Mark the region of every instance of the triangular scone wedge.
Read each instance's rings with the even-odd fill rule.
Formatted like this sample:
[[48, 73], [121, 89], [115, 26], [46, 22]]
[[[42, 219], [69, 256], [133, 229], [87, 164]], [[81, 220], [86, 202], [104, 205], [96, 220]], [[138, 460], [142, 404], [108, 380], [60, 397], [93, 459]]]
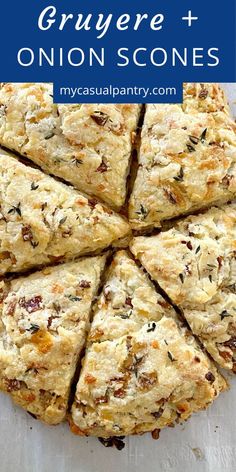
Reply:
[[[129, 205], [129, 217], [133, 228], [140, 230], [144, 228], [160, 227], [163, 221], [188, 213], [194, 210], [205, 208], [214, 203], [223, 203], [231, 199], [236, 193], [236, 126], [234, 122], [220, 105], [221, 101], [213, 97], [207, 107], [201, 106], [206, 101], [202, 98], [197, 97], [189, 98], [185, 90], [185, 100], [183, 105], [153, 104], [147, 105], [142, 132], [138, 171]], [[192, 87], [195, 94], [196, 87], [192, 84], [187, 84]], [[208, 108], [215, 110], [207, 114]], [[222, 92], [219, 90], [220, 98]]]
[[115, 213], [109, 208], [95, 200], [82, 195], [72, 188], [46, 175], [40, 171], [24, 165], [10, 155], [1, 151], [0, 156], [0, 202], [1, 206], [0, 235], [0, 273], [21, 271], [30, 267], [52, 262], [85, 254], [107, 247], [111, 244], [129, 233], [129, 225], [123, 218]]
[[228, 289], [220, 288], [215, 296], [208, 302], [204, 304], [195, 305], [183, 309], [185, 317], [192, 330], [199, 338], [213, 358], [221, 367], [231, 370], [236, 374], [236, 291], [235, 289], [236, 277], [234, 277], [234, 286]]
[[176, 224], [174, 228], [153, 237], [136, 237], [131, 243], [131, 251], [141, 262], [153, 279], [157, 281], [173, 302], [181, 308], [194, 334], [198, 335], [201, 340], [214, 359], [223, 367], [236, 370], [236, 262], [235, 258], [236, 244], [236, 203], [225, 205], [220, 208], [213, 208], [205, 213], [200, 215], [189, 217]]
[[119, 207], [124, 203], [126, 194], [126, 181], [130, 163], [132, 144], [139, 119], [140, 105], [130, 104], [105, 104], [59, 105], [53, 104], [53, 88], [51, 84], [39, 83], [26, 84], [8, 83], [0, 85], [0, 144], [5, 146], [26, 156], [51, 174], [58, 176], [71, 183], [78, 189], [90, 194], [95, 195], [115, 207]]
[[89, 326], [91, 305], [100, 284], [100, 278], [105, 262], [105, 256], [98, 256], [84, 259], [50, 268], [26, 277], [21, 277], [1, 286], [2, 299], [0, 317], [0, 389], [9, 393], [16, 403], [43, 421], [50, 424], [56, 424], [64, 420], [66, 413], [71, 384], [81, 351], [84, 345]]
[[75, 434], [105, 437], [127, 435], [152, 431], [188, 418], [193, 412], [207, 407], [220, 392], [226, 388], [226, 383], [213, 364], [201, 349], [189, 331], [178, 320], [174, 311], [155, 290], [152, 284], [142, 270], [123, 251], [116, 254], [109, 271], [105, 285], [94, 311], [94, 317], [72, 410], [71, 429]]

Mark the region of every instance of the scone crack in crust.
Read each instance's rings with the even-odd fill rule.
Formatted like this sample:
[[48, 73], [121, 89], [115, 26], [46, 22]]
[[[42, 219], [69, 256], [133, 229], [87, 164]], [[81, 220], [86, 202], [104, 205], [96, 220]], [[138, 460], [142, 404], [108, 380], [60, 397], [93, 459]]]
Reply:
[[90, 315], [91, 305], [99, 287], [101, 274], [104, 268], [106, 255], [86, 258], [52, 268], [48, 268], [25, 277], [17, 278], [5, 283], [1, 281], [0, 351], [0, 389], [9, 393], [14, 401], [36, 417], [49, 424], [57, 424], [65, 419], [67, 409], [71, 383], [81, 351], [84, 346], [90, 322]]
[[[184, 100], [183, 105], [173, 104], [147, 104], [141, 138], [141, 146], [139, 154], [139, 167], [129, 205], [129, 219], [134, 229], [139, 230], [162, 226], [163, 221], [206, 207], [219, 202], [223, 203], [233, 198], [236, 192], [236, 125], [229, 115], [228, 110], [224, 104], [223, 91], [216, 85], [211, 84], [202, 91], [201, 84], [185, 84], [184, 89]], [[201, 95], [205, 89], [206, 98]], [[214, 95], [219, 96], [217, 100]]]
[[[192, 412], [206, 408], [220, 392], [226, 388], [226, 383], [213, 364], [200, 348], [191, 334], [178, 319], [174, 311], [155, 290], [148, 278], [129, 256], [123, 251], [116, 254], [109, 270], [103, 291], [94, 309], [94, 316], [72, 410], [71, 429], [76, 434], [102, 437], [119, 436], [156, 430], [188, 418]], [[146, 306], [146, 299], [150, 300]]]
[[117, 208], [121, 207], [125, 201], [126, 191], [126, 179], [129, 168], [132, 146], [139, 117], [141, 106], [133, 104], [105, 104], [59, 105], [53, 104], [53, 88], [51, 84], [41, 83], [21, 84], [8, 83], [0, 85], [0, 144], [20, 153], [26, 156], [47, 172], [62, 178], [71, 183], [80, 190], [98, 197]]
[[141, 262], [153, 279], [158, 282], [161, 287], [175, 304], [182, 309], [184, 315], [193, 333], [197, 335], [211, 355], [222, 367], [236, 371], [236, 264], [235, 260], [236, 240], [236, 202], [217, 208], [213, 208], [202, 214], [184, 219], [178, 223], [171, 229], [149, 238], [145, 237], [136, 237], [131, 243], [131, 251]]
[[69, 259], [106, 248], [129, 234], [130, 229], [127, 220], [94, 198], [86, 197], [74, 189], [46, 175], [41, 171], [24, 165], [8, 153], [0, 152], [0, 237], [1, 241], [0, 254], [0, 274], [25, 270], [31, 267], [46, 264], [51, 264], [65, 259]]

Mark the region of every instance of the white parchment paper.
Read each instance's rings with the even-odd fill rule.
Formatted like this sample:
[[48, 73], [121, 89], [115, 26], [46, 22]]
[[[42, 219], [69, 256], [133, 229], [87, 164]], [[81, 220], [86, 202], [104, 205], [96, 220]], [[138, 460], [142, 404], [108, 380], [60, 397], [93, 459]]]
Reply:
[[[54, 427], [48, 427], [33, 419], [26, 413], [17, 407], [13, 406], [9, 397], [0, 393], [0, 472], [135, 472], [236, 472], [236, 416], [235, 412], [236, 404], [236, 376], [228, 376], [231, 386], [230, 391], [221, 395], [211, 408], [199, 414], [195, 415], [185, 424], [163, 430], [158, 441], [154, 441], [150, 434], [125, 439], [126, 447], [121, 452], [103, 447], [97, 439], [77, 437], [71, 434], [66, 424]], [[236, 84], [224, 84], [234, 115], [236, 118]]]

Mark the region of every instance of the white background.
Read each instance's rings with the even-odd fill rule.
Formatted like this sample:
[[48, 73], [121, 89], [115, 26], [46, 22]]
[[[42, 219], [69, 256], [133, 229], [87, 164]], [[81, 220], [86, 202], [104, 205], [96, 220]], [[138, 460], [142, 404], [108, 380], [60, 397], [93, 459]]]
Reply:
[[[163, 430], [158, 441], [154, 441], [149, 434], [137, 437], [133, 437], [125, 439], [126, 447], [121, 452], [103, 447], [96, 438], [81, 438], [71, 434], [67, 425], [48, 427], [33, 419], [25, 412], [12, 405], [10, 398], [0, 393], [0, 472], [125, 472], [211, 472], [236, 472], [236, 415], [234, 411], [236, 404], [236, 377], [230, 376], [231, 390], [223, 394], [208, 410], [193, 416], [186, 424]], [[225, 88], [236, 118], [236, 85], [225, 84]]]

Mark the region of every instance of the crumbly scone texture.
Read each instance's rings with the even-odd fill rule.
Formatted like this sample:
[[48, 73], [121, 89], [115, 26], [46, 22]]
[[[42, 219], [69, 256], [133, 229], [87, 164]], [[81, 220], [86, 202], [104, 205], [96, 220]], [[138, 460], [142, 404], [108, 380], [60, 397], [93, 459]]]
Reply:
[[105, 104], [59, 105], [53, 104], [53, 88], [51, 84], [41, 83], [8, 83], [0, 85], [0, 144], [20, 153], [26, 156], [40, 166], [47, 172], [58, 176], [71, 183], [80, 190], [96, 196], [118, 208], [124, 204], [126, 193], [126, 181], [130, 163], [132, 144], [134, 140], [140, 111], [140, 105], [130, 104]]
[[181, 308], [194, 334], [198, 335], [201, 340], [214, 359], [223, 367], [236, 371], [236, 229], [236, 202], [217, 208], [213, 208], [200, 215], [189, 217], [179, 222], [171, 229], [156, 236], [148, 237], [138, 237], [133, 239], [130, 246], [133, 253], [141, 262], [153, 279], [157, 281], [173, 302]]
[[52, 268], [48, 268], [27, 277], [23, 277], [1, 284], [0, 333], [0, 389], [9, 393], [16, 403], [38, 418], [49, 424], [56, 424], [65, 419], [71, 383], [74, 375], [79, 356], [84, 345], [90, 321], [90, 313], [92, 300], [96, 296], [105, 262], [105, 255], [83, 259]]
[[236, 126], [234, 121], [230, 118], [222, 90], [215, 84], [206, 84], [204, 89], [200, 84], [184, 84], [184, 101], [182, 105], [174, 104], [147, 104], [141, 138], [141, 145], [138, 159], [139, 163], [137, 174], [129, 204], [129, 218], [134, 229], [141, 230], [147, 228], [160, 227], [163, 221], [200, 209], [208, 207], [212, 204], [225, 202], [233, 198], [236, 193]]
[[75, 434], [107, 437], [141, 433], [155, 430], [188, 418], [192, 412], [206, 408], [226, 386], [225, 380], [217, 371], [214, 365], [200, 348], [191, 334], [178, 320], [173, 309], [163, 300], [145, 274], [123, 250], [117, 253], [113, 261], [102, 293], [95, 308], [94, 317], [72, 411], [71, 429]]
[[52, 263], [59, 260], [66, 259], [103, 249], [116, 242], [129, 233], [129, 226], [126, 220], [95, 199], [84, 196], [72, 188], [37, 170], [23, 164], [9, 154], [2, 151], [0, 157], [0, 274], [21, 271], [33, 266]]

